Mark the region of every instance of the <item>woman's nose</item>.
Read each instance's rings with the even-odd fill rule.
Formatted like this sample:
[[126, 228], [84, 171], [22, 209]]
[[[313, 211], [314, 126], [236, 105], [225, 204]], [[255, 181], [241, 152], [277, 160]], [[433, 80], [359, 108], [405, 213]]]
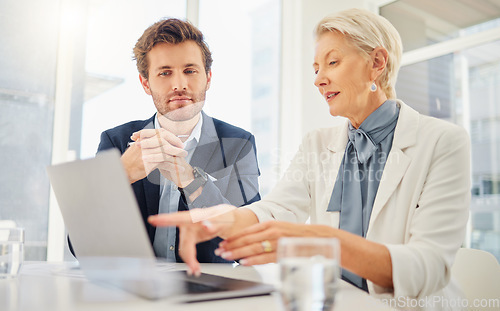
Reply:
[[328, 80], [325, 76], [321, 70], [319, 70], [316, 75], [315, 82], [314, 80], [314, 85], [319, 88], [319, 87], [324, 86], [328, 84]]

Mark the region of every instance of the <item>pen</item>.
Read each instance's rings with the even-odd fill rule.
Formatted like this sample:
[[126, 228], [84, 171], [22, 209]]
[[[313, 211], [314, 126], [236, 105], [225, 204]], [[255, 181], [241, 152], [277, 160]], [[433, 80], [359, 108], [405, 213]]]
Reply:
[[[175, 135], [179, 138], [184, 138], [189, 137], [189, 135]], [[127, 143], [127, 147], [129, 147], [135, 143], [135, 141], [132, 141]]]

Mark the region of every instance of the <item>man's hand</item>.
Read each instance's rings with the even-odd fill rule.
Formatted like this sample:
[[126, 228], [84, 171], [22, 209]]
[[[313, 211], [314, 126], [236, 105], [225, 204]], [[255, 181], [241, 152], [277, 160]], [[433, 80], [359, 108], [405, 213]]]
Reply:
[[[181, 140], [172, 133], [164, 129], [145, 129], [134, 133], [131, 138], [136, 142], [122, 155], [128, 161], [124, 161], [124, 165], [131, 181], [132, 182], [145, 177], [155, 169], [159, 169], [163, 176], [173, 182], [179, 187], [184, 187], [190, 183], [194, 179], [192, 167], [186, 162], [187, 151], [183, 150], [184, 146]], [[139, 159], [138, 151], [137, 147], [141, 153]]]
[[123, 154], [121, 157], [121, 160], [131, 184], [137, 181], [146, 177], [147, 175], [142, 158], [142, 151], [140, 147], [136, 144], [132, 144]]

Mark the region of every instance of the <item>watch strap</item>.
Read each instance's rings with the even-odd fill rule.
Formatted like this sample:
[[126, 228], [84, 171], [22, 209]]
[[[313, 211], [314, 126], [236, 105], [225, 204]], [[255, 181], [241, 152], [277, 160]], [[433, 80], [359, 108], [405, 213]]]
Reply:
[[179, 190], [183, 192], [187, 199], [192, 194], [199, 188], [205, 185], [207, 181], [208, 180], [207, 175], [203, 170], [197, 167], [194, 167], [193, 170], [194, 180], [184, 188], [179, 188]]

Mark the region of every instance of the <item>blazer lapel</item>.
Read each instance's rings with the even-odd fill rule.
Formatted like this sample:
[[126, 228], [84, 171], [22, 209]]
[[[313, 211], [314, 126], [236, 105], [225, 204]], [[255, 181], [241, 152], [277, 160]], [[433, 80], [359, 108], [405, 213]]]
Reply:
[[348, 121], [346, 120], [342, 126], [342, 129], [339, 131], [335, 131], [333, 136], [328, 138], [330, 142], [327, 147], [329, 150], [335, 153], [342, 152], [344, 154], [348, 139]]
[[332, 160], [325, 163], [323, 175], [324, 175], [325, 189], [324, 196], [325, 194], [325, 201], [326, 206], [321, 208], [322, 210], [326, 211], [328, 207], [338, 173], [341, 164], [344, 156], [345, 150], [348, 140], [348, 121], [346, 120], [345, 124], [343, 124], [340, 131], [333, 131], [333, 135], [328, 137], [329, 143], [326, 148], [333, 154], [328, 158]]
[[207, 167], [210, 160], [217, 147], [219, 146], [219, 138], [212, 118], [208, 116], [202, 111], [203, 122], [201, 132], [200, 140], [194, 152], [190, 162], [190, 165], [194, 167], [195, 166], [205, 169]]
[[[219, 143], [219, 139], [212, 118], [208, 116], [202, 111], [201, 114], [202, 114], [203, 122], [201, 131], [200, 140], [197, 145], [194, 151], [191, 159], [190, 164], [193, 167], [197, 166], [206, 171], [209, 162]], [[181, 197], [178, 204], [178, 211], [189, 210], [189, 207], [185, 200]]]
[[398, 104], [400, 107], [400, 115], [395, 130], [392, 148], [387, 159], [374, 203], [370, 220], [369, 228], [393, 194], [405, 174], [408, 167], [412, 159], [405, 154], [405, 149], [415, 144], [419, 122], [419, 114], [414, 110], [402, 102], [398, 100]]

